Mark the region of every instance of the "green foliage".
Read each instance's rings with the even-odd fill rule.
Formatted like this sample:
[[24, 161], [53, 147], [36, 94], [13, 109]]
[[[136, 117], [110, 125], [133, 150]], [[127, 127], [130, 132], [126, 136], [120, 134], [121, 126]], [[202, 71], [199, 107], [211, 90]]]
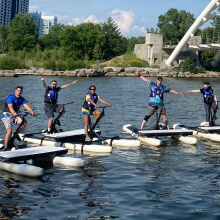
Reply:
[[44, 48], [51, 50], [49, 49], [56, 49], [60, 48], [61, 45], [60, 42], [59, 36], [62, 31], [63, 30], [65, 26], [62, 24], [56, 24], [56, 25], [52, 27], [49, 33], [50, 34], [45, 35], [40, 39], [41, 45], [41, 46], [44, 50]]
[[26, 14], [22, 15], [21, 13], [17, 15], [16, 15], [14, 19], [12, 20], [8, 35], [6, 41], [6, 46], [8, 51], [12, 50], [13, 51], [21, 50], [26, 49], [24, 50], [29, 51], [35, 47], [37, 43], [37, 37], [38, 35], [36, 22], [31, 18], [30, 14]]
[[145, 42], [145, 37], [133, 37], [127, 40], [127, 52], [130, 53], [134, 51], [135, 44], [144, 44]]
[[126, 53], [125, 55], [116, 57], [106, 63], [105, 64], [104, 62], [105, 66], [124, 67], [147, 67], [150, 65], [144, 60], [139, 59], [132, 53]]
[[159, 32], [158, 28], [154, 29], [155, 28], [148, 29], [147, 27], [147, 33], [150, 33], [159, 34]]
[[84, 23], [77, 26], [71, 26], [65, 27], [59, 36], [60, 41], [61, 45], [65, 52], [75, 59], [84, 59], [88, 60], [95, 59], [99, 58], [101, 53], [100, 49], [103, 43], [103, 35], [101, 31], [101, 27], [100, 24], [86, 23]]
[[200, 65], [197, 69], [197, 73], [206, 73], [206, 70], [202, 67]]
[[193, 23], [195, 19], [194, 20], [194, 15], [190, 13], [188, 13], [184, 10], [178, 11], [178, 10], [174, 8], [170, 8], [164, 15], [160, 15], [158, 19], [159, 23], [158, 21], [157, 27], [158, 26], [160, 30], [160, 34], [162, 34], [164, 39], [164, 42], [170, 41], [174, 41], [181, 40], [182, 38], [188, 30]]
[[102, 54], [101, 59], [108, 60], [114, 57], [121, 55], [125, 53], [127, 49], [127, 39], [121, 36], [120, 29], [119, 29], [117, 24], [115, 23], [111, 17], [110, 16], [105, 24], [105, 22], [101, 24], [102, 28], [102, 32], [104, 36], [104, 41], [101, 47]]
[[6, 47], [5, 42], [8, 34], [9, 28], [9, 26], [0, 26], [0, 53], [5, 53], [5, 49]]
[[20, 69], [22, 69], [26, 68], [25, 61], [22, 59], [15, 56], [5, 55], [7, 56], [0, 56], [0, 69], [9, 70]]
[[208, 66], [213, 59], [214, 61], [215, 54], [216, 56], [216, 51], [208, 50], [210, 51], [205, 51], [200, 54], [202, 61], [203, 59]]
[[193, 63], [193, 59], [191, 56], [187, 58], [183, 64], [182, 69], [183, 72], [190, 72], [194, 74], [196, 74], [198, 71], [196, 67], [195, 66], [194, 61]]

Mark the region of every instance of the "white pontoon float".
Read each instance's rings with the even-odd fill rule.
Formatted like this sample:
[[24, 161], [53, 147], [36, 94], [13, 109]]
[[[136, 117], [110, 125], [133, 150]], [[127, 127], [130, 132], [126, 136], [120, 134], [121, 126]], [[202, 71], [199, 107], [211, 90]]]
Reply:
[[65, 154], [69, 151], [67, 149], [63, 147], [45, 146], [37, 146], [35, 147], [31, 147], [23, 149], [7, 151], [4, 151], [0, 152], [0, 169], [1, 169], [14, 173], [31, 177], [36, 177], [41, 176], [44, 174], [44, 170], [42, 168], [26, 163], [30, 160], [45, 159], [46, 161], [49, 159], [53, 161], [53, 163], [57, 163], [59, 164], [75, 166], [79, 167], [83, 167], [85, 163], [85, 161], [79, 158], [61, 157], [57, 156]]
[[[89, 152], [106, 153], [112, 152], [112, 146], [127, 147], [137, 147], [141, 145], [141, 143], [139, 140], [123, 139], [118, 138], [120, 137], [105, 138], [100, 136], [101, 132], [100, 130], [96, 129], [98, 123], [104, 115], [104, 109], [109, 106], [102, 107], [98, 107], [103, 109], [100, 115], [95, 124], [90, 123], [90, 127], [89, 132], [90, 136], [93, 141], [91, 142], [85, 142], [85, 133], [84, 129], [80, 129], [71, 131], [60, 131], [56, 128], [56, 124], [59, 119], [59, 115], [54, 121], [52, 126], [52, 130], [53, 134], [47, 134], [41, 137], [35, 135], [40, 133], [27, 134], [23, 134], [19, 136], [22, 140], [28, 142], [36, 144], [45, 145], [62, 146], [67, 148], [71, 150], [84, 152], [85, 151]], [[106, 146], [106, 144], [109, 145], [111, 146]]]
[[[220, 126], [214, 126], [206, 127], [208, 126], [191, 127], [186, 126], [182, 124], [178, 123], [178, 124], [173, 125], [173, 128], [178, 130], [180, 129], [191, 130], [193, 131], [193, 135], [196, 137], [208, 139], [216, 142], [220, 142]], [[202, 122], [201, 124], [203, 124]]]
[[[193, 131], [184, 129], [177, 130], [173, 129], [167, 130], [138, 130], [133, 126], [129, 124], [123, 126], [123, 130], [128, 133], [133, 137], [135, 137], [142, 142], [149, 145], [158, 146], [162, 143], [161, 142], [159, 139], [156, 139], [160, 136], [171, 136], [180, 141], [187, 144], [191, 144], [193, 145], [197, 143], [197, 139], [194, 137], [187, 137], [188, 135], [192, 135], [193, 133]], [[156, 137], [157, 138], [152, 138], [152, 137]]]

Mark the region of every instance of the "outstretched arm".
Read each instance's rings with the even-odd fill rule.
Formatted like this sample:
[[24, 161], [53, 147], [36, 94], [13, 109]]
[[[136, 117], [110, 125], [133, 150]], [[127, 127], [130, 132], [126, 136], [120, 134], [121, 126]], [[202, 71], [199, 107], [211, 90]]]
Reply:
[[99, 97], [98, 100], [102, 103], [108, 105], [110, 107], [113, 105], [105, 101]]
[[202, 91], [198, 90], [187, 90], [186, 93], [191, 93], [189, 92], [196, 93], [200, 93]]
[[64, 85], [60, 87], [60, 90], [68, 87], [76, 83], [77, 83], [78, 80], [75, 80], [74, 82], [67, 84]]
[[141, 75], [139, 74], [141, 73], [137, 73], [139, 72], [135, 70], [134, 73], [144, 81], [147, 82], [147, 78], [146, 78]]
[[185, 95], [181, 92], [176, 92], [175, 90], [171, 89], [170, 91], [171, 93], [179, 95], [183, 97]]
[[41, 80], [43, 85], [46, 90], [48, 87], [45, 82], [44, 80], [46, 79], [41, 75], [40, 78], [41, 76]]

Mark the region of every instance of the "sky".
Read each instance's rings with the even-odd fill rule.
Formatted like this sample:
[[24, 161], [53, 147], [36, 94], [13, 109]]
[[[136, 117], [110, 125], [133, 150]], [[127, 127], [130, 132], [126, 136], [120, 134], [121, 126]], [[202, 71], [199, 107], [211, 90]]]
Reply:
[[[77, 25], [81, 23], [88, 22], [99, 23], [108, 21], [106, 20], [111, 16], [120, 29], [122, 35], [129, 38], [141, 36], [145, 36], [147, 28], [157, 28], [158, 18], [159, 16], [164, 14], [171, 8], [175, 8], [179, 10], [184, 10], [193, 14], [196, 19], [212, 0], [131, 0], [67, 0], [29, 0], [29, 12], [41, 12], [42, 15], [52, 15], [58, 17], [58, 23], [69, 25]], [[201, 29], [211, 26], [208, 22], [201, 27]]]

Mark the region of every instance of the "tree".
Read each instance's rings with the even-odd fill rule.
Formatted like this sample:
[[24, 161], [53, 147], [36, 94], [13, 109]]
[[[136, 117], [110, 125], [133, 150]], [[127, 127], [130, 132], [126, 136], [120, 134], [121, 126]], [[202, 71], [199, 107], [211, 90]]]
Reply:
[[154, 29], [155, 28], [148, 29], [147, 27], [147, 33], [150, 33], [159, 34], [159, 32], [158, 28]]
[[116, 56], [121, 55], [125, 53], [127, 49], [127, 39], [123, 37], [122, 36], [117, 24], [115, 23], [111, 17], [110, 16], [107, 20], [107, 23], [105, 23], [105, 22], [101, 24], [102, 28], [102, 32], [104, 35], [104, 43], [102, 47], [102, 58], [105, 59], [110, 59]]
[[12, 20], [11, 25], [9, 29], [9, 33], [6, 40], [6, 46], [8, 51], [14, 51], [21, 50], [25, 49], [25, 50], [29, 51], [35, 47], [37, 43], [38, 32], [36, 23], [29, 14], [24, 14], [24, 15], [20, 13], [21, 14], [16, 15], [14, 19]]
[[65, 51], [75, 59], [86, 59], [90, 60], [92, 59], [96, 59], [100, 58], [101, 48], [103, 44], [103, 37], [104, 37], [101, 31], [101, 27], [100, 24], [86, 23], [85, 23], [75, 26], [66, 26], [60, 34], [59, 37], [61, 44], [61, 45]]
[[5, 46], [6, 48], [5, 42], [8, 34], [9, 26], [0, 26], [0, 53], [4, 53], [5, 51]]
[[190, 13], [188, 13], [184, 10], [178, 11], [177, 9], [171, 8], [164, 15], [160, 15], [158, 19], [159, 21], [157, 25], [160, 30], [160, 34], [162, 34], [164, 39], [164, 42], [170, 41], [174, 41], [181, 40], [182, 38], [188, 30], [195, 20], [194, 17], [194, 15]]
[[187, 58], [183, 64], [182, 69], [183, 72], [187, 72], [188, 71], [194, 74], [198, 73], [197, 72], [197, 70], [193, 61], [193, 59], [191, 56]]
[[142, 36], [138, 37], [133, 37], [127, 40], [128, 41], [127, 46], [127, 52], [133, 52], [134, 50], [135, 44], [144, 44], [145, 42], [145, 37], [140, 37]]
[[42, 47], [48, 49], [53, 49], [57, 48], [56, 49], [60, 48], [61, 45], [60, 42], [59, 36], [63, 29], [64, 29], [65, 25], [61, 24], [57, 24], [53, 26], [52, 27], [49, 33], [49, 34], [43, 36], [40, 40], [42, 44]]

